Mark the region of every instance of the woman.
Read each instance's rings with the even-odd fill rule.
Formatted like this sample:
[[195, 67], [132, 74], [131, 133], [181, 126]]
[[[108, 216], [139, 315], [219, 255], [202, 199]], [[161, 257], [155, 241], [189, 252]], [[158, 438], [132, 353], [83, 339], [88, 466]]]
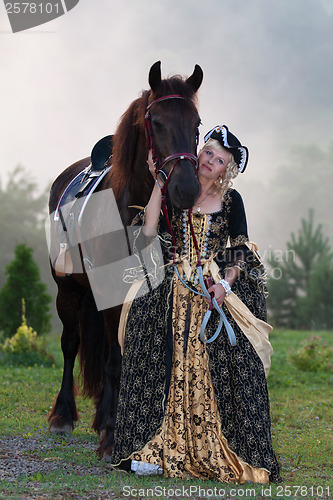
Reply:
[[[270, 328], [266, 322], [264, 270], [256, 252], [249, 246], [245, 213], [241, 195], [231, 187], [232, 179], [246, 168], [249, 152], [225, 126], [217, 126], [205, 136], [205, 144], [199, 155], [198, 179], [201, 185], [201, 194], [190, 213], [170, 208], [169, 217], [176, 244], [176, 268], [172, 262], [174, 245], [161, 212], [161, 180], [157, 181], [144, 214], [142, 230], [138, 234], [138, 247], [148, 240], [152, 242], [152, 260], [156, 266], [157, 252], [153, 252], [154, 242], [159, 241], [163, 250], [164, 262], [159, 267], [165, 274], [162, 283], [149, 293], [134, 300], [128, 313], [125, 334], [121, 385], [115, 433], [115, 444], [111, 462], [116, 466], [123, 467], [130, 463], [132, 470], [139, 474], [162, 473], [167, 476], [207, 478], [234, 483], [279, 481], [279, 467], [271, 444], [269, 403], [266, 380], [271, 350], [266, 334], [258, 330]], [[219, 310], [221, 306], [232, 331], [236, 338], [234, 343], [224, 327], [214, 341], [207, 342], [217, 330], [220, 317]], [[201, 260], [209, 294], [217, 299], [212, 309], [211, 299], [204, 296], [204, 285], [198, 275], [197, 259]], [[202, 327], [207, 311], [213, 309], [204, 333]]]

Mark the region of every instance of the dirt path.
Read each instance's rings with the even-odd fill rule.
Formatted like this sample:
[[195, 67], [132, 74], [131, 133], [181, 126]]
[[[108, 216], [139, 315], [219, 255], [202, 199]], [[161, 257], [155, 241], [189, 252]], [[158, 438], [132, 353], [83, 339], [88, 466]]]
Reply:
[[[85, 495], [80, 494], [76, 494], [69, 490], [62, 493], [58, 496], [50, 495], [45, 494], [45, 483], [38, 482], [38, 476], [61, 469], [62, 473], [62, 479], [66, 474], [70, 475], [73, 474], [82, 476], [93, 475], [101, 476], [106, 473], [106, 468], [104, 462], [101, 466], [87, 467], [83, 465], [73, 464], [66, 462], [58, 456], [57, 447], [64, 447], [60, 440], [58, 445], [46, 439], [18, 436], [20, 437], [9, 437], [1, 438], [0, 447], [0, 498], [9, 498], [22, 500], [27, 499], [37, 499], [52, 498], [52, 500], [59, 499], [107, 499], [114, 498], [114, 494], [109, 491], [100, 491]], [[26, 494], [19, 494], [8, 497], [8, 493], [1, 493], [3, 482], [8, 482], [18, 486], [26, 483], [26, 489], [30, 492]], [[95, 453], [96, 445], [90, 442], [85, 443], [80, 441], [79, 446], [90, 450], [92, 454]], [[41, 453], [52, 449], [54, 450], [54, 458], [40, 458]], [[66, 438], [66, 446], [78, 446], [77, 440]], [[27, 486], [26, 480], [29, 481]]]

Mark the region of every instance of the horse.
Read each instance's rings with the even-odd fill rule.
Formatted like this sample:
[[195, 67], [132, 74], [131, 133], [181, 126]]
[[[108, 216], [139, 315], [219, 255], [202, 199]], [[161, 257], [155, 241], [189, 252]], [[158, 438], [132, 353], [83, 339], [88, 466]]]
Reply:
[[[137, 212], [133, 205], [146, 207], [155, 181], [147, 166], [148, 151], [152, 149], [156, 168], [168, 178], [167, 198], [172, 206], [183, 209], [192, 207], [199, 194], [200, 188], [196, 173], [195, 162], [200, 120], [197, 108], [197, 92], [202, 83], [203, 73], [200, 65], [195, 65], [192, 75], [187, 78], [176, 75], [166, 79], [161, 79], [161, 64], [159, 60], [150, 69], [148, 79], [150, 89], [142, 91], [140, 96], [131, 103], [121, 118], [113, 136], [112, 156], [104, 165], [109, 168], [97, 188], [99, 193], [112, 188], [123, 226], [128, 226]], [[58, 288], [56, 301], [57, 311], [63, 327], [61, 341], [64, 365], [61, 387], [48, 416], [50, 433], [71, 433], [79, 417], [75, 402], [76, 388], [73, 376], [73, 370], [76, 357], [79, 353], [82, 394], [94, 400], [95, 412], [92, 427], [99, 435], [98, 455], [107, 459], [111, 455], [121, 371], [121, 355], [118, 340], [118, 327], [121, 310], [121, 304], [98, 312], [84, 265], [82, 271], [60, 276], [56, 272], [51, 260], [51, 271]], [[76, 176], [90, 165], [91, 157], [86, 157], [71, 165], [58, 176], [51, 186], [49, 205], [50, 214], [54, 213], [67, 186]], [[79, 254], [82, 260], [82, 250], [78, 244]], [[55, 241], [58, 249], [61, 242]]]

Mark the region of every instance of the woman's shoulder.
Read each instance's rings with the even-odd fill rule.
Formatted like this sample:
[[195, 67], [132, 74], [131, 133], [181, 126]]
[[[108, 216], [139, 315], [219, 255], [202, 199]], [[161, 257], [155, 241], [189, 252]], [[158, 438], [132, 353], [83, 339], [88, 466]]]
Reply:
[[241, 195], [237, 190], [233, 188], [229, 188], [228, 193], [232, 200], [234, 201], [238, 200], [242, 200], [242, 196]]
[[229, 188], [226, 194], [226, 200], [225, 200], [229, 205], [234, 207], [237, 206], [243, 206], [243, 200], [241, 195], [237, 190], [233, 188]]

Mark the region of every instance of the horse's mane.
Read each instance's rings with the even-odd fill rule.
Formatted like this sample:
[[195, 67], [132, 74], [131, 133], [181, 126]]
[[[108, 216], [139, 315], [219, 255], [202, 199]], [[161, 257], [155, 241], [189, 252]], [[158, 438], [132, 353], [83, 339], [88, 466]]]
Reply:
[[140, 139], [143, 140], [145, 132], [144, 116], [147, 105], [150, 91], [143, 91], [140, 97], [132, 102], [126, 112], [122, 115], [113, 138], [113, 154], [111, 159], [112, 165], [112, 174], [111, 178], [112, 186], [116, 199], [119, 198], [130, 179], [132, 168], [135, 162]]
[[141, 153], [144, 162], [144, 156], [147, 156], [147, 149], [148, 145], [146, 137], [144, 117], [148, 103], [160, 97], [173, 94], [182, 95], [194, 108], [196, 105], [196, 94], [190, 85], [183, 80], [181, 76], [176, 75], [170, 78], [161, 80], [159, 87], [154, 93], [150, 90], [146, 90], [142, 91], [141, 96], [132, 102], [127, 110], [121, 117], [113, 138], [112, 173], [110, 179], [115, 196], [117, 200], [125, 193], [126, 188], [129, 184], [135, 163]]

